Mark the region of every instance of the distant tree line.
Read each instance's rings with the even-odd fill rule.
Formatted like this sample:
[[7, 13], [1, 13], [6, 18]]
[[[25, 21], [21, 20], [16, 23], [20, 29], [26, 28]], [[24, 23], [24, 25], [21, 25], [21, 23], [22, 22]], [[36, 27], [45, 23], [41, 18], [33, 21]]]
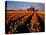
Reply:
[[29, 7], [31, 8], [27, 8], [27, 11], [35, 11], [39, 11], [34, 9], [36, 8], [32, 7]]

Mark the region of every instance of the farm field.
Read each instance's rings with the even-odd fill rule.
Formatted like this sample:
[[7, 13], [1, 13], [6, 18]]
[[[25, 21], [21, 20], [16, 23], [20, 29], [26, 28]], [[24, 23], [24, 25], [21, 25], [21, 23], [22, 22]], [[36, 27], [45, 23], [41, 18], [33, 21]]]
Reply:
[[[28, 14], [32, 15], [33, 13], [33, 11], [7, 11], [7, 19], [10, 19], [11, 17], [17, 19], [17, 18], [25, 15], [30, 15]], [[36, 12], [39, 16], [43, 16], [44, 19], [44, 14], [46, 13], [42, 12]]]
[[[45, 19], [44, 16], [45, 16], [44, 12], [33, 12], [33, 11], [7, 11], [6, 13], [7, 13], [6, 16], [7, 19], [6, 19], [6, 25], [8, 25], [8, 26], [6, 26], [6, 33], [23, 33], [24, 32], [26, 33], [26, 32], [44, 32], [44, 20]], [[30, 25], [34, 24], [33, 25], [37, 25], [34, 31], [34, 29], [32, 30], [33, 27], [32, 28], [30, 28]], [[15, 29], [16, 31], [13, 30], [12, 32], [11, 32], [11, 28], [14, 28], [14, 24], [16, 29]], [[22, 27], [23, 29], [22, 30], [20, 26], [21, 26], [22, 23]], [[36, 29], [37, 27], [38, 26], [38, 29]], [[23, 28], [23, 25], [24, 25], [24, 28]], [[8, 31], [7, 31], [7, 28], [8, 28]], [[10, 31], [9, 31], [10, 28]], [[13, 27], [12, 26], [13, 25]], [[18, 26], [16, 27], [16, 26]], [[9, 28], [9, 27], [11, 27]], [[17, 27], [19, 27], [17, 28]], [[39, 28], [39, 27], [41, 27]], [[20, 28], [18, 29], [18, 28]], [[27, 30], [25, 31], [25, 30]], [[31, 30], [30, 30], [31, 29]], [[17, 31], [17, 32], [16, 32]]]

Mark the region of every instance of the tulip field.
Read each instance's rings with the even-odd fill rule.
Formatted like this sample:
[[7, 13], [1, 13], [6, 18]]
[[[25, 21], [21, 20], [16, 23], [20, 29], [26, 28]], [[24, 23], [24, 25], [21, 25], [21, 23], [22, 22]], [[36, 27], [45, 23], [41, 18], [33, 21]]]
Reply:
[[18, 10], [14, 11], [9, 11], [11, 10], [8, 11], [7, 9], [6, 14], [5, 19], [6, 17], [5, 22], [5, 33], [8, 34], [23, 33], [27, 33], [40, 32], [44, 32], [45, 28], [45, 21], [44, 23], [45, 19], [45, 13], [42, 11], [16, 11]]

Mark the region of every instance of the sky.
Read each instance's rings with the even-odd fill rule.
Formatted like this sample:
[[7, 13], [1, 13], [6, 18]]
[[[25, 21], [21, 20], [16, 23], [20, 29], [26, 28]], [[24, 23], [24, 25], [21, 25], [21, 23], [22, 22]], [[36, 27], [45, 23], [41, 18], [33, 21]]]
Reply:
[[7, 9], [10, 10], [20, 10], [21, 9], [26, 10], [26, 9], [31, 7], [32, 6], [36, 9], [40, 10], [44, 10], [44, 3], [36, 3], [30, 2], [26, 2], [14, 1], [7, 1]]

